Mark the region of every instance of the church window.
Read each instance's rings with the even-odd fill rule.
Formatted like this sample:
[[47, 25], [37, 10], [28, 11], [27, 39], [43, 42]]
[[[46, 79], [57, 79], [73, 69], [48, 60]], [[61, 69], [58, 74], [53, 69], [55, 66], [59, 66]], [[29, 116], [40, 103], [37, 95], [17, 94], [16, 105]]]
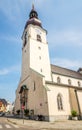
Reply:
[[81, 85], [80, 81], [78, 81], [78, 87], [82, 86]]
[[36, 88], [35, 84], [35, 80], [34, 82], [34, 92]]
[[34, 14], [33, 12], [32, 16], [36, 15]]
[[68, 84], [71, 85], [71, 81], [72, 80], [68, 79]]
[[27, 41], [27, 31], [24, 36], [24, 47], [26, 45]]
[[40, 71], [42, 72], [42, 68]]
[[37, 34], [37, 41], [41, 41], [39, 42], [43, 41], [41, 40], [41, 36]]
[[41, 56], [39, 56], [40, 61], [41, 60]]
[[32, 13], [30, 17], [32, 18]]
[[59, 94], [57, 96], [57, 102], [58, 110], [63, 110], [63, 105], [62, 96], [63, 95]]
[[38, 49], [41, 50], [41, 47], [39, 45]]
[[57, 77], [57, 83], [60, 84], [61, 82], [61, 81], [60, 77]]

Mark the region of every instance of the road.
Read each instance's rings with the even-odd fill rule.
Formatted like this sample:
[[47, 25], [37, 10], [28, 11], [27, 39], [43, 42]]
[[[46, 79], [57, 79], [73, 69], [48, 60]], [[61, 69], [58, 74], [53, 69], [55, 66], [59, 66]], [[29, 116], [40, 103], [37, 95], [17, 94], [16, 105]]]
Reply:
[[19, 126], [8, 122], [6, 118], [4, 117], [0, 117], [0, 130], [31, 130], [33, 129], [26, 128], [23, 126]]

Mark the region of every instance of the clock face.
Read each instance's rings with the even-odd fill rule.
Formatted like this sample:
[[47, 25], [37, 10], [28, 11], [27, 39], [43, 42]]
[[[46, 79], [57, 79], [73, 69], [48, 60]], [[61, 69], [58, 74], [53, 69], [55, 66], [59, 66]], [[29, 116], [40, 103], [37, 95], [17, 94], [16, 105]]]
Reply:
[[36, 33], [40, 35], [41, 35], [41, 33], [40, 29], [36, 29]]

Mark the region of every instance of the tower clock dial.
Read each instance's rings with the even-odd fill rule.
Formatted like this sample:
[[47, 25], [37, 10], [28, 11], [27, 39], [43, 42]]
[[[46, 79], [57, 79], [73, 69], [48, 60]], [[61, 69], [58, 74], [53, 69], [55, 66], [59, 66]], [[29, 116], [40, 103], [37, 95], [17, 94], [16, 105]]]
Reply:
[[40, 29], [36, 29], [36, 33], [40, 35], [41, 35], [41, 33]]

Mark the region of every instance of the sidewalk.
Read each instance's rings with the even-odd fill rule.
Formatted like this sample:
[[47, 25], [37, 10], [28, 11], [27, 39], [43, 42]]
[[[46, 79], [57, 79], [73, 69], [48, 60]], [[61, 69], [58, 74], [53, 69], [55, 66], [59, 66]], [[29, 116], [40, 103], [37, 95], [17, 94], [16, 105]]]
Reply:
[[18, 119], [8, 118], [7, 120], [12, 123], [22, 126], [24, 126], [28, 128], [37, 129], [42, 130], [40, 129], [45, 130], [82, 130], [82, 120], [80, 121], [67, 120], [63, 121], [48, 122], [40, 121], [28, 120]]

